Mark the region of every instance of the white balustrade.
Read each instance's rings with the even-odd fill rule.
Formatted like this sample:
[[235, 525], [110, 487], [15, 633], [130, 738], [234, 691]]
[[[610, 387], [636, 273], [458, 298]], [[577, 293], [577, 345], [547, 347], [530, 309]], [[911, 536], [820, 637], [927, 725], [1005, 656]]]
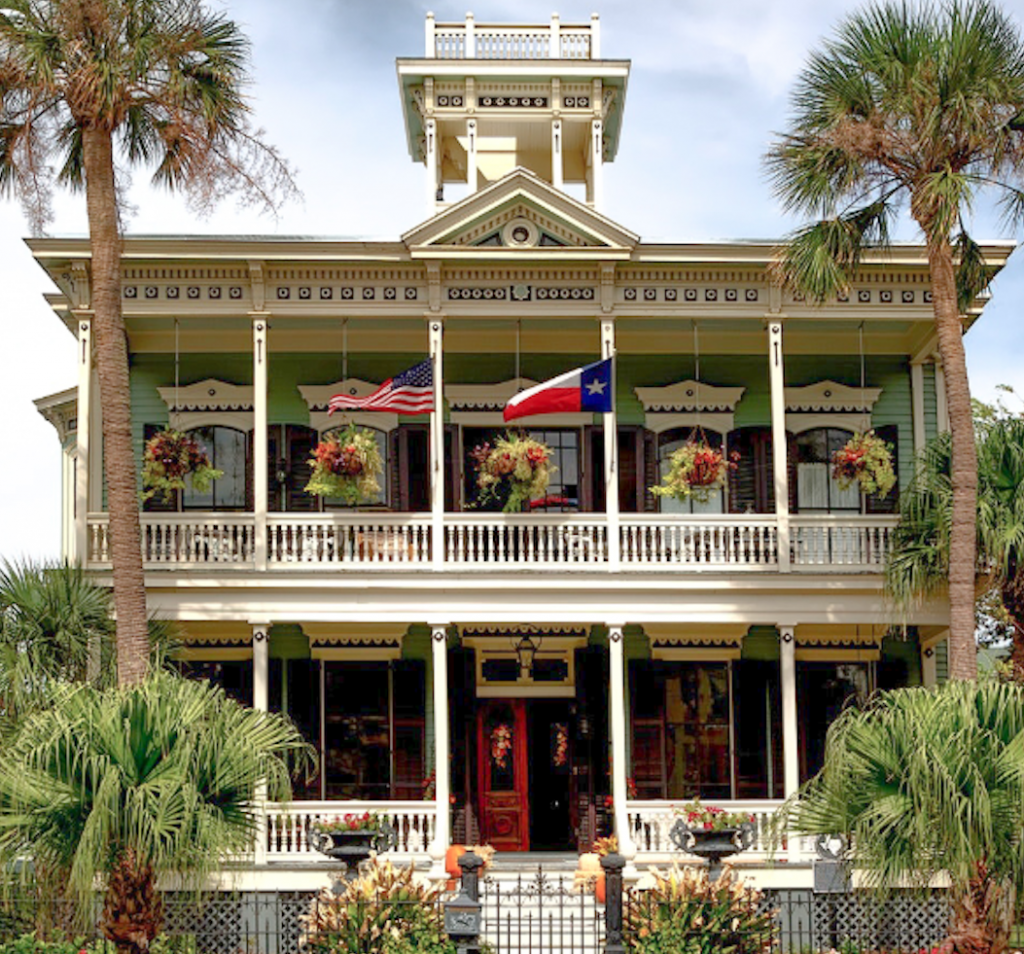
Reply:
[[424, 855], [434, 835], [436, 819], [436, 803], [432, 801], [299, 801], [288, 803], [267, 803], [265, 807], [266, 817], [267, 859], [271, 861], [309, 861], [317, 859], [332, 863], [313, 847], [310, 837], [312, 826], [317, 823], [328, 823], [349, 814], [359, 815], [369, 812], [380, 817], [394, 828], [397, 838], [397, 845], [387, 853], [390, 858], [406, 861]]
[[[212, 565], [221, 566], [252, 566], [254, 550], [254, 523], [252, 514], [181, 513], [177, 514], [140, 514], [143, 561], [146, 567], [173, 569]], [[109, 517], [105, 514], [91, 514], [88, 519], [88, 558], [90, 566], [100, 568], [111, 565]]]
[[[541, 59], [556, 58], [582, 60], [591, 58], [593, 45], [590, 25], [561, 26], [553, 47], [552, 30], [549, 25], [527, 25], [513, 26], [476, 23], [473, 28], [473, 57], [480, 59]], [[441, 59], [467, 59], [467, 31], [464, 23], [436, 23], [433, 29], [433, 57]]]
[[791, 534], [794, 570], [818, 572], [825, 571], [882, 571], [891, 548], [893, 534], [899, 517], [884, 515], [794, 515], [791, 519]]
[[[642, 862], [693, 861], [695, 857], [676, 848], [670, 838], [671, 829], [683, 816], [681, 810], [688, 800], [631, 800], [626, 804], [630, 832], [638, 850], [637, 860]], [[754, 844], [739, 857], [748, 861], [763, 861], [771, 859], [810, 860], [813, 856], [813, 845], [809, 839], [791, 837], [784, 834], [775, 840], [773, 833], [777, 823], [775, 814], [782, 800], [718, 800], [712, 803], [728, 812], [738, 812], [752, 816], [755, 832]]]
[[268, 563], [276, 568], [292, 566], [308, 569], [311, 565], [332, 566], [344, 565], [370, 569], [394, 569], [398, 567], [422, 567], [430, 564], [430, 517], [425, 515], [380, 513], [368, 514], [272, 514], [268, 519]]
[[662, 570], [671, 567], [741, 570], [748, 569], [761, 570], [774, 569], [777, 565], [777, 532], [775, 518], [771, 516], [732, 515], [712, 516], [668, 515], [623, 515], [621, 519], [622, 547], [622, 566], [631, 570]]
[[603, 515], [554, 514], [445, 514], [445, 563], [461, 570], [554, 569], [569, 571], [601, 570], [607, 565], [608, 553], [607, 523]]

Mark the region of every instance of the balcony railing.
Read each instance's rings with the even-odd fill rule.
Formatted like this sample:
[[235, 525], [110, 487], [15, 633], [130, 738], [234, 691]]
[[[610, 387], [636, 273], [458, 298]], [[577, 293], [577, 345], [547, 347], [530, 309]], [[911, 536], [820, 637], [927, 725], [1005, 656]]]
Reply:
[[477, 23], [469, 15], [464, 23], [437, 23], [428, 16], [426, 30], [426, 57], [441, 59], [477, 59], [500, 60], [549, 59], [587, 60], [599, 58], [599, 22], [596, 17], [588, 24], [561, 24], [556, 16], [548, 25], [516, 25]]
[[[616, 545], [623, 573], [666, 573], [711, 571], [775, 572], [779, 567], [778, 521], [774, 515], [736, 515], [622, 514], [617, 538], [605, 514], [525, 514], [445, 513], [435, 562], [434, 527], [430, 513], [358, 513], [270, 514], [267, 520], [267, 569], [302, 572], [343, 567], [374, 572], [442, 569], [463, 573], [515, 571], [610, 572]], [[256, 518], [250, 513], [141, 514], [144, 567], [152, 571], [208, 567], [215, 570], [252, 569], [255, 565]], [[882, 515], [801, 515], [790, 517], [790, 554], [793, 573], [881, 572], [890, 549], [897, 517]], [[90, 514], [88, 524], [88, 565], [95, 569], [109, 568], [111, 561], [108, 515]]]

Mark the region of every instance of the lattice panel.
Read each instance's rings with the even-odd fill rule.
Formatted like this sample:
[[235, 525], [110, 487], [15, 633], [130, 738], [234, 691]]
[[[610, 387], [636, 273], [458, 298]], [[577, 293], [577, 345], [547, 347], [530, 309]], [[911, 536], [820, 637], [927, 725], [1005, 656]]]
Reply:
[[910, 895], [899, 895], [880, 905], [867, 894], [856, 892], [850, 894], [815, 896], [813, 904], [813, 926], [816, 945], [825, 948], [839, 947], [848, 940], [862, 948], [904, 950], [928, 948], [946, 938], [950, 912], [945, 895], [933, 894], [926, 898]]
[[189, 896], [175, 895], [166, 897], [166, 915], [165, 932], [173, 936], [194, 937], [197, 951], [203, 954], [234, 954], [243, 948], [243, 899], [236, 895], [219, 896], [197, 900]]

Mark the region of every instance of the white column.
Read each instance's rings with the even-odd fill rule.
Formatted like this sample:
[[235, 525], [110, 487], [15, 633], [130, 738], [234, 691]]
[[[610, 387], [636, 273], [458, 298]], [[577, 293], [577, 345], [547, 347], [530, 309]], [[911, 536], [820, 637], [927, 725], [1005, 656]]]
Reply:
[[560, 58], [560, 18], [558, 13], [552, 13], [550, 25], [549, 52], [549, 58]]
[[468, 118], [466, 125], [467, 153], [467, 181], [469, 194], [474, 194], [478, 189], [477, 154], [477, 120]]
[[432, 117], [424, 122], [425, 138], [424, 150], [425, 154], [427, 214], [430, 218], [435, 214], [437, 207], [438, 167], [436, 133], [436, 121]]
[[941, 362], [935, 361], [935, 385], [937, 425], [938, 433], [942, 434], [950, 432], [944, 372]]
[[77, 456], [74, 497], [75, 503], [75, 539], [73, 557], [84, 567], [88, 558], [88, 524], [90, 457], [90, 435], [92, 416], [92, 339], [90, 318], [79, 316], [77, 320], [78, 332], [78, 380], [76, 452]]
[[604, 431], [604, 460], [606, 491], [606, 499], [605, 503], [608, 540], [608, 567], [610, 571], [619, 571], [621, 556], [620, 530], [617, 419], [615, 395], [616, 384], [615, 341], [615, 324], [613, 318], [601, 318], [601, 349], [602, 359], [613, 358], [611, 379], [612, 399], [612, 410], [602, 415]]
[[629, 827], [627, 805], [627, 722], [625, 706], [624, 626], [612, 623], [609, 627], [610, 730], [612, 749], [612, 789], [614, 826], [619, 845], [619, 851], [630, 863], [636, 854], [636, 847], [632, 839]]
[[436, 811], [435, 837], [429, 848], [432, 864], [430, 878], [437, 879], [446, 877], [444, 862], [450, 839], [449, 821], [450, 783], [450, 761], [447, 662], [447, 626], [443, 624], [431, 624], [432, 660], [433, 716], [435, 748], [434, 758]]
[[591, 123], [591, 145], [590, 150], [591, 170], [591, 205], [597, 211], [601, 211], [603, 207], [603, 120], [594, 118]]
[[552, 186], [559, 190], [564, 190], [564, 173], [562, 131], [562, 122], [559, 118], [552, 121], [552, 140], [551, 144], [552, 154]]
[[913, 445], [915, 455], [920, 453], [926, 443], [926, 434], [924, 414], [924, 399], [923, 366], [919, 363], [912, 363], [910, 367], [912, 399]]
[[472, 59], [476, 57], [475, 30], [475, 20], [472, 12], [467, 12], [465, 18], [465, 59]]
[[444, 527], [445, 487], [444, 432], [443, 326], [443, 322], [437, 317], [433, 317], [428, 320], [429, 338], [429, 351], [432, 363], [434, 394], [434, 408], [430, 418], [430, 452], [431, 538], [432, 566], [435, 571], [443, 570], [445, 541]]
[[254, 389], [253, 482], [254, 534], [254, 558], [256, 570], [265, 570], [267, 566], [267, 516], [269, 491], [268, 480], [268, 339], [269, 315], [253, 316], [252, 326], [253, 336], [253, 383]]
[[599, 59], [601, 55], [600, 19], [598, 13], [593, 13], [591, 17], [591, 30], [590, 53], [591, 59]]
[[789, 798], [799, 787], [799, 749], [796, 686], [795, 625], [778, 625], [780, 644], [780, 675], [781, 679], [784, 781], [784, 796]]
[[936, 659], [935, 646], [932, 645], [922, 650], [921, 656], [922, 676], [922, 683], [924, 687], [932, 687], [936, 685], [937, 681], [937, 663]]
[[[252, 623], [253, 706], [255, 710], [266, 712], [269, 708], [269, 622]], [[256, 791], [256, 801], [260, 808], [257, 818], [257, 826], [254, 851], [254, 862], [258, 865], [267, 864], [267, 790], [265, 782], [259, 782]]]
[[435, 44], [435, 17], [433, 12], [427, 12], [425, 20], [425, 58], [435, 58], [436, 53]]
[[783, 338], [782, 321], [773, 317], [768, 324], [768, 338], [770, 381], [774, 490], [778, 540], [778, 563], [780, 572], [790, 572], [790, 561], [789, 490], [788, 483], [788, 444], [786, 434], [785, 409]]

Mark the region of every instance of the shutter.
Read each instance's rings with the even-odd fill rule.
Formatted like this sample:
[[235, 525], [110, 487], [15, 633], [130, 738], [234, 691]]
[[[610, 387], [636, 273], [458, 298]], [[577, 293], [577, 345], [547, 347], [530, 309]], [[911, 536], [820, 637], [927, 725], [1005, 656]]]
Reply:
[[[319, 501], [317, 497], [305, 492], [305, 487], [309, 480], [312, 472], [309, 463], [318, 442], [317, 432], [311, 428], [301, 425], [287, 425], [285, 429], [286, 433], [286, 483], [283, 494], [285, 510], [311, 512], [319, 509]], [[271, 460], [275, 460], [275, 455], [270, 451]]]
[[255, 511], [254, 500], [253, 467], [254, 447], [254, 430], [248, 430], [246, 438], [246, 463], [245, 494], [246, 510], [250, 513]]
[[797, 513], [797, 472], [798, 458], [796, 436], [787, 431], [786, 435], [787, 447], [787, 473], [789, 508], [791, 513]]
[[[142, 508], [144, 512], [176, 512], [179, 508], [180, 494], [176, 491], [169, 501], [165, 501], [162, 494], [157, 494], [143, 502]], [[165, 429], [164, 425], [150, 424], [145, 424], [143, 428], [143, 438], [146, 443], [158, 433]]]
[[455, 424], [445, 424], [444, 429], [444, 458], [442, 466], [445, 477], [444, 496], [444, 507], [447, 512], [455, 512], [458, 508], [457, 502], [461, 500], [460, 487], [462, 476], [462, 450], [459, 439], [459, 426]]
[[402, 459], [401, 442], [401, 430], [399, 426], [388, 433], [387, 444], [387, 453], [388, 457], [386, 465], [387, 499], [391, 509], [400, 512], [407, 512], [406, 503], [403, 499], [403, 490], [401, 478], [401, 463]]
[[603, 427], [586, 424], [583, 429], [583, 443], [581, 492], [582, 490], [581, 511], [589, 513], [603, 513], [605, 509], [604, 450], [604, 442]]
[[736, 470], [730, 474], [728, 485], [728, 507], [730, 513], [738, 513], [757, 512], [757, 465], [752, 430], [748, 428], [741, 428], [728, 433], [727, 441], [730, 452], [735, 450], [739, 455]]
[[643, 429], [634, 425], [626, 425], [618, 428], [618, 464], [619, 508], [622, 513], [640, 513], [644, 507], [645, 479]]
[[422, 512], [430, 510], [429, 456], [428, 429], [424, 424], [401, 424], [397, 430], [397, 440], [398, 454], [394, 468], [395, 473], [394, 482], [398, 489], [398, 506], [401, 512]]
[[644, 469], [643, 482], [641, 490], [644, 512], [658, 512], [658, 502], [656, 497], [650, 490], [660, 482], [660, 477], [658, 463], [658, 435], [648, 429], [643, 431], [643, 457]]
[[881, 426], [874, 429], [877, 436], [892, 445], [892, 454], [894, 466], [897, 476], [897, 483], [885, 498], [879, 499], [873, 495], [866, 497], [866, 512], [870, 514], [889, 514], [898, 512], [898, 503], [900, 490], [898, 461], [899, 457], [899, 425], [891, 424]]

